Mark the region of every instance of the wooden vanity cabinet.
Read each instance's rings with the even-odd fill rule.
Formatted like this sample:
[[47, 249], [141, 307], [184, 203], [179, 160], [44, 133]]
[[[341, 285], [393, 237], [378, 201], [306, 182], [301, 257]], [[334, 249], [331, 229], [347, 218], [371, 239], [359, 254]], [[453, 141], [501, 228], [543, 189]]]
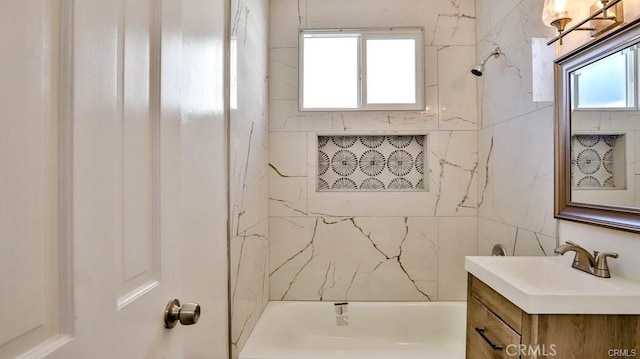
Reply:
[[638, 315], [628, 315], [528, 314], [471, 274], [468, 275], [466, 359], [503, 358], [536, 358], [587, 359], [640, 357], [640, 322]]

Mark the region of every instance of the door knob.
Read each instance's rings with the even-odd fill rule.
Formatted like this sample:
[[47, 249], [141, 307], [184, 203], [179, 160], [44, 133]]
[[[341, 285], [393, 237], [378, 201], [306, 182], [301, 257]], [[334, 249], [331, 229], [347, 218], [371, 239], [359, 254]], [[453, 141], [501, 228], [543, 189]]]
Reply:
[[182, 306], [177, 298], [170, 300], [165, 309], [164, 318], [165, 327], [169, 329], [175, 327], [178, 321], [184, 325], [190, 325], [195, 324], [198, 322], [201, 312], [200, 305], [193, 303], [184, 303]]

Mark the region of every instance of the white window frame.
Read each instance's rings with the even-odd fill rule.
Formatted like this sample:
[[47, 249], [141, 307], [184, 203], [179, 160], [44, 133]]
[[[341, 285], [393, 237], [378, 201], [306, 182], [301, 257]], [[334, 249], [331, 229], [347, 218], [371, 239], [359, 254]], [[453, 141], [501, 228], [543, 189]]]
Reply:
[[[634, 46], [630, 47], [627, 54], [627, 70], [628, 78], [626, 91], [627, 97], [627, 101], [632, 100], [634, 104], [630, 106], [610, 107], [600, 107], [596, 106], [590, 107], [583, 107], [580, 103], [579, 99], [580, 85], [580, 73], [573, 72], [570, 79], [570, 88], [573, 96], [571, 99], [571, 111], [582, 111], [586, 112], [593, 111], [609, 111], [613, 112], [632, 111], [637, 111], [640, 107], [640, 89], [638, 84], [640, 69], [640, 56], [638, 56], [638, 47]], [[592, 63], [605, 58], [618, 52], [617, 51], [601, 57], [591, 62]], [[579, 72], [583, 68], [576, 70]]]
[[[347, 29], [305, 29], [300, 31], [299, 38], [299, 111], [305, 112], [314, 111], [330, 112], [335, 111], [419, 111], [425, 110], [424, 47], [424, 28], [416, 27], [399, 27], [393, 28]], [[304, 39], [306, 35], [321, 37], [336, 37], [348, 35], [356, 35], [358, 39], [358, 103], [356, 108], [304, 108]], [[366, 63], [366, 39], [414, 39], [416, 44], [415, 55], [415, 94], [416, 102], [409, 104], [390, 103], [386, 104], [367, 104], [366, 99], [367, 84]]]

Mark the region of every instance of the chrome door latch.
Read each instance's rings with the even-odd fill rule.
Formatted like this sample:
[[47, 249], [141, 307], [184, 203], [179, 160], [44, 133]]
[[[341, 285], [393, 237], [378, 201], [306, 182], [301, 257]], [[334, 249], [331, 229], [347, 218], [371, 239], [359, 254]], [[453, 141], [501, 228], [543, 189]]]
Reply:
[[200, 305], [195, 303], [185, 303], [181, 305], [178, 299], [171, 299], [165, 308], [164, 317], [165, 328], [171, 329], [175, 327], [178, 321], [183, 325], [189, 325], [196, 324], [199, 320], [201, 312]]

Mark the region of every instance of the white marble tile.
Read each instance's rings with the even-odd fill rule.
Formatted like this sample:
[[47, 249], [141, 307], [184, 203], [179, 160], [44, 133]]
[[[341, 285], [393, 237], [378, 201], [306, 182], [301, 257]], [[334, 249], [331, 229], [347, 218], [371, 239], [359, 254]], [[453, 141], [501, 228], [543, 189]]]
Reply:
[[[432, 108], [428, 111], [415, 112], [395, 111], [362, 111], [340, 112], [299, 112], [297, 99], [289, 99], [279, 100], [270, 100], [269, 118], [270, 131], [311, 131], [333, 133], [352, 131], [358, 131], [365, 134], [371, 131], [412, 131], [437, 129], [438, 123], [436, 113]], [[434, 99], [430, 97], [433, 104]]]
[[[229, 129], [229, 179], [230, 225], [231, 229], [229, 247], [230, 252], [231, 318], [231, 350], [232, 358], [236, 358], [251, 332], [268, 300], [269, 283], [268, 270], [268, 219], [269, 202], [266, 194], [269, 190], [268, 175], [268, 120], [267, 116], [268, 96], [268, 22], [269, 0], [233, 0], [231, 4], [231, 13], [230, 35], [235, 41], [236, 49], [237, 83], [236, 102], [230, 112]], [[221, 174], [220, 183], [208, 183], [207, 186], [222, 186], [224, 181]]]
[[303, 132], [270, 132], [269, 167], [269, 216], [303, 216], [307, 214], [307, 135]]
[[307, 175], [307, 151], [317, 150], [317, 145], [315, 141], [307, 146], [307, 134], [304, 132], [269, 132], [269, 161], [270, 167], [280, 175], [284, 177], [295, 177]]
[[481, 217], [491, 218], [493, 214], [492, 197], [493, 199], [493, 183], [491, 179], [492, 168], [495, 162], [494, 155], [494, 148], [493, 127], [482, 129], [478, 132], [478, 215]]
[[425, 77], [425, 109], [424, 113], [428, 118], [432, 119], [433, 125], [433, 129], [437, 129], [438, 124], [439, 106], [439, 101], [438, 94], [439, 96], [438, 83], [438, 48], [435, 46], [425, 46], [425, 67], [424, 71]]
[[260, 223], [230, 240], [230, 262], [231, 298], [231, 310], [232, 344], [239, 350], [243, 347], [252, 329], [255, 325], [268, 301], [268, 289], [269, 285], [268, 268], [269, 259], [268, 226], [268, 220], [265, 219]]
[[422, 131], [426, 130], [437, 129], [437, 119], [435, 111], [431, 110], [426, 111], [416, 112], [394, 111], [373, 111], [363, 112], [355, 111], [342, 113], [335, 117], [339, 117], [343, 126], [343, 131], [357, 131], [366, 134], [373, 131]]
[[272, 48], [279, 48], [284, 47], [293, 48], [297, 48], [298, 44], [298, 38], [299, 30], [306, 27], [306, 6], [307, 0], [269, 0], [269, 16], [270, 20], [269, 33], [269, 46]]
[[532, 80], [533, 102], [553, 102], [555, 86], [554, 77], [554, 62], [556, 55], [555, 47], [546, 44], [551, 39], [539, 37], [537, 38], [532, 38]]
[[543, 25], [539, 16], [541, 9], [541, 5], [533, 1], [522, 1], [493, 27], [491, 32], [477, 44], [478, 57], [483, 57], [492, 50], [495, 46], [499, 46], [503, 54], [497, 59], [492, 58], [486, 63], [484, 75], [481, 80], [482, 92], [483, 127], [493, 125], [538, 109], [547, 106], [548, 103], [535, 104], [532, 100], [532, 63], [531, 37], [546, 37], [549, 33], [549, 28]]
[[478, 42], [485, 36], [490, 32], [492, 25], [492, 0], [476, 0], [476, 42]]
[[435, 294], [436, 285], [437, 241], [437, 221], [433, 218], [388, 217], [384, 218], [344, 218], [309, 217], [305, 218], [272, 218], [270, 234], [272, 238], [271, 257], [271, 300], [430, 300]]
[[246, 229], [259, 222], [268, 216], [268, 201], [263, 194], [268, 193], [268, 169], [267, 165], [268, 157], [267, 151], [268, 143], [268, 134], [260, 123], [251, 122], [250, 127], [238, 125], [242, 122], [236, 120], [236, 125], [232, 127], [231, 131], [239, 136], [232, 136], [230, 156], [231, 163], [230, 172], [231, 179], [230, 184], [231, 221], [232, 235], [236, 235]]
[[347, 216], [351, 215], [360, 216], [427, 216], [432, 215], [437, 199], [433, 192], [353, 192], [349, 193], [337, 192], [317, 192], [315, 182], [309, 180], [308, 187], [308, 215], [338, 216]]
[[294, 99], [270, 99], [269, 106], [269, 127], [271, 131], [306, 131], [310, 130], [329, 131], [334, 131], [345, 128], [343, 122], [339, 116], [333, 116], [327, 112], [300, 112], [298, 109], [298, 98]]
[[[522, 0], [490, 0], [491, 7], [490, 8], [490, 13], [491, 23], [490, 28], [494, 27], [506, 17], [511, 16], [514, 9], [524, 1]], [[540, 3], [539, 8], [540, 10], [536, 12], [532, 12], [525, 15], [536, 18], [536, 17], [540, 18], [542, 11], [542, 6], [543, 2], [533, 0], [537, 3]]]
[[637, 112], [627, 112], [613, 111], [609, 112], [603, 111], [576, 111], [571, 114], [572, 122], [572, 131], [579, 132], [605, 131], [610, 132], [623, 131], [636, 131], [640, 130], [639, 116]]
[[292, 48], [271, 48], [269, 54], [269, 98], [272, 100], [297, 100], [299, 94], [298, 90], [299, 86], [298, 78], [299, 72], [299, 60], [297, 47]]
[[489, 177], [489, 184], [492, 188], [491, 198], [485, 193], [484, 201], [489, 201], [488, 205], [492, 206], [493, 218], [497, 221], [550, 236], [555, 236], [555, 221], [553, 217], [554, 170], [553, 161], [554, 155], [553, 146], [553, 111], [551, 106], [543, 110], [537, 111], [501, 124], [494, 127], [493, 140], [493, 147]]
[[477, 217], [438, 217], [438, 238], [439, 242], [438, 246], [439, 250], [438, 255], [438, 300], [466, 300], [467, 277], [467, 273], [464, 268], [464, 256], [470, 256], [477, 255], [477, 232], [478, 224]]
[[487, 218], [479, 217], [478, 220], [478, 255], [486, 256], [491, 255], [493, 246], [497, 244], [500, 244], [504, 246], [508, 255], [513, 255], [514, 251], [514, 245], [516, 236], [517, 228]]
[[268, 124], [266, 113], [268, 90], [266, 80], [267, 76], [268, 52], [267, 36], [268, 22], [268, 2], [263, 0], [245, 0], [232, 2], [233, 20], [231, 26], [232, 35], [237, 39], [237, 59], [238, 79], [237, 106], [230, 113], [230, 155], [230, 192], [232, 237], [268, 218], [268, 200], [264, 194], [268, 191]]
[[430, 191], [435, 197], [436, 202], [432, 214], [449, 216], [454, 215], [464, 216], [475, 215], [477, 211], [477, 131], [438, 131], [430, 133], [428, 138], [429, 144], [429, 166], [431, 177]]
[[476, 33], [475, 9], [474, 2], [470, 1], [450, 1], [451, 7], [448, 9], [438, 13], [435, 23], [432, 27], [432, 38], [427, 43], [431, 45], [475, 45]]
[[478, 255], [491, 255], [491, 251], [494, 244], [502, 244], [506, 249], [508, 256], [535, 256], [554, 255], [554, 250], [557, 246], [557, 238], [545, 235], [484, 218], [478, 218]]
[[285, 177], [278, 173], [272, 168], [270, 168], [269, 179], [269, 216], [305, 216], [308, 214], [307, 203], [307, 176], [289, 176]]
[[439, 113], [439, 130], [474, 130], [478, 129], [476, 94], [476, 77], [470, 74], [470, 70], [476, 63], [475, 59], [476, 53], [475, 46], [444, 46], [438, 49], [438, 64], [443, 64], [438, 69]]
[[554, 255], [554, 250], [557, 246], [557, 241], [555, 237], [548, 236], [519, 228], [517, 230], [514, 245], [514, 250], [513, 255], [518, 256], [545, 256]]

